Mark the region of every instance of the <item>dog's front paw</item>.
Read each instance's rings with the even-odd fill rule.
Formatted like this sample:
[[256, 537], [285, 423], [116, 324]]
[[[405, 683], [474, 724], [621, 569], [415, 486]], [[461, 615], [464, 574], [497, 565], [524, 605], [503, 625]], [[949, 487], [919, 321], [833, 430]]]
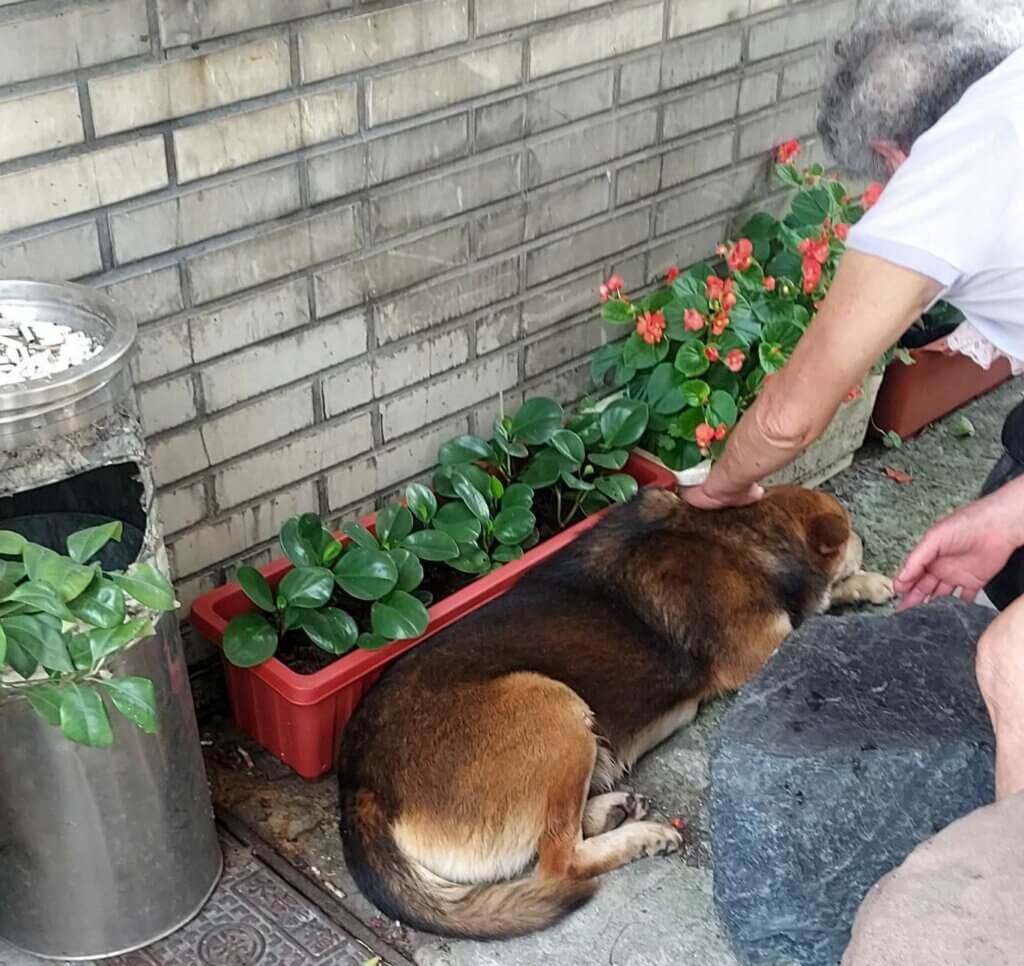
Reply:
[[644, 857], [665, 856], [679, 851], [683, 842], [683, 835], [671, 825], [651, 822], [644, 822], [632, 827], [637, 830], [641, 838], [639, 856]]
[[842, 581], [834, 588], [832, 596], [833, 604], [840, 603], [869, 603], [875, 605], [885, 604], [895, 598], [895, 588], [892, 580], [884, 575], [875, 573], [860, 573], [852, 576]]

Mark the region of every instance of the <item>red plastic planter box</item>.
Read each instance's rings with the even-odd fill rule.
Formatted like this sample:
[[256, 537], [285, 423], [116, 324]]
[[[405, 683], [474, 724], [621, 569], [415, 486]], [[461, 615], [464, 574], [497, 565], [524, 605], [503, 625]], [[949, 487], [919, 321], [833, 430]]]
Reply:
[[[411, 648], [510, 589], [521, 575], [544, 561], [596, 524], [603, 514], [599, 513], [578, 523], [527, 552], [520, 560], [511, 562], [430, 607], [428, 629], [420, 638], [399, 642], [377, 651], [353, 651], [316, 673], [300, 676], [274, 657], [256, 668], [242, 669], [225, 662], [227, 688], [237, 726], [307, 780], [317, 779], [332, 769], [340, 737], [358, 705], [387, 665]], [[236, 582], [199, 597], [190, 609], [193, 629], [210, 642], [219, 646], [231, 618], [255, 608]], [[668, 489], [676, 485], [674, 474], [635, 454], [624, 469], [642, 485]], [[289, 561], [281, 558], [260, 570], [274, 588], [291, 568]], [[361, 522], [372, 528], [375, 514]]]
[[1010, 364], [1003, 358], [986, 370], [964, 355], [950, 355], [928, 348], [909, 350], [915, 365], [905, 366], [897, 362], [887, 367], [872, 417], [873, 423], [881, 432], [892, 431], [907, 439], [972, 400], [993, 390], [1011, 377]]

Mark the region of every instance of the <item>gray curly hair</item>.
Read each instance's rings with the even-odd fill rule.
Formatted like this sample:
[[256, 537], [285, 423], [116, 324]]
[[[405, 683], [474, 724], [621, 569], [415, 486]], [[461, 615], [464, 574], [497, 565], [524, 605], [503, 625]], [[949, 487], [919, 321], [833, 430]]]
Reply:
[[994, 69], [1024, 42], [1024, 3], [1020, 0], [865, 0], [852, 27], [835, 44], [820, 107], [818, 130], [835, 162], [852, 173], [884, 179], [888, 176], [883, 162], [871, 148], [872, 142], [891, 141], [908, 153], [914, 142], [952, 108], [972, 84]]

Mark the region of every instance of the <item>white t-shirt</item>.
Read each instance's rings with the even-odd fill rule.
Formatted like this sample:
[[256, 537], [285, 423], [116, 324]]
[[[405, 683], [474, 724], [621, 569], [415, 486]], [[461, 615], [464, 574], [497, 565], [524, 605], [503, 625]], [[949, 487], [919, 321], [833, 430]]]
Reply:
[[968, 90], [956, 106], [915, 143], [909, 156], [887, 186], [880, 200], [849, 233], [849, 247], [916, 271], [937, 281], [944, 288], [940, 296], [961, 311], [967, 321], [950, 339], [950, 347], [966, 353], [987, 367], [999, 352], [1024, 367], [1024, 50], [1019, 50]]

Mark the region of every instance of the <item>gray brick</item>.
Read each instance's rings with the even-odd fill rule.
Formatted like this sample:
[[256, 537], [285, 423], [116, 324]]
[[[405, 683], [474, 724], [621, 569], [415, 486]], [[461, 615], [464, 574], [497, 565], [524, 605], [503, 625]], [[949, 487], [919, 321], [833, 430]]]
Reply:
[[657, 109], [648, 109], [643, 111], [576, 128], [566, 133], [532, 144], [529, 149], [528, 185], [534, 187], [559, 179], [579, 170], [600, 165], [649, 146], [657, 139]]
[[366, 81], [369, 126], [373, 127], [443, 108], [461, 101], [495, 92], [519, 83], [522, 78], [522, 52], [520, 43], [510, 43], [389, 74], [373, 77]]
[[584, 363], [572, 365], [533, 381], [530, 385], [528, 395], [554, 399], [566, 405], [574, 403], [592, 393], [594, 389], [589, 361]]
[[663, 138], [667, 140], [683, 136], [731, 120], [736, 117], [739, 92], [739, 81], [733, 81], [726, 84], [706, 89], [666, 104], [663, 122]]
[[660, 50], [653, 54], [624, 63], [620, 69], [620, 80], [619, 103], [625, 104], [657, 94], [660, 88], [662, 54]]
[[206, 516], [207, 510], [205, 495], [205, 488], [201, 480], [176, 489], [161, 491], [158, 497], [158, 513], [166, 535], [175, 533], [197, 523]]
[[203, 362], [304, 326], [311, 321], [307, 279], [295, 279], [284, 284], [233, 300], [209, 311], [193, 315], [189, 321], [192, 350], [196, 362]]
[[152, 435], [192, 421], [197, 414], [192, 375], [186, 374], [156, 383], [140, 386], [137, 393], [142, 423], [147, 434]]
[[520, 96], [481, 107], [475, 111], [476, 143], [477, 152], [523, 138], [525, 134], [525, 111], [526, 97]]
[[586, 9], [607, 2], [607, 0], [519, 0], [515, 3], [509, 3], [504, 0], [477, 0], [477, 32], [482, 35], [554, 18], [566, 14]]
[[657, 207], [656, 234], [662, 235], [726, 212], [748, 201], [751, 193], [761, 180], [762, 165], [756, 163], [742, 166], [723, 176], [702, 182], [695, 186], [661, 201]]
[[610, 109], [613, 101], [614, 69], [607, 69], [594, 74], [588, 75], [534, 91], [527, 95], [526, 116], [526, 134], [531, 136]]
[[671, 0], [669, 35], [675, 37], [691, 34], [743, 18], [749, 13], [749, 0]]
[[745, 77], [741, 83], [739, 99], [739, 114], [745, 114], [752, 113], [772, 105], [776, 102], [778, 91], [779, 71], [770, 71], [751, 76]]
[[530, 79], [546, 76], [587, 63], [614, 57], [661, 42], [663, 30], [663, 6], [660, 0], [656, 3], [608, 14], [600, 19], [571, 24], [534, 35], [530, 41]]
[[521, 316], [521, 308], [517, 306], [510, 306], [505, 309], [490, 313], [478, 321], [476, 327], [476, 346], [478, 356], [493, 352], [518, 340], [522, 335]]
[[821, 41], [840, 30], [853, 6], [848, 0], [822, 7], [817, 5], [804, 8], [799, 8], [778, 18], [751, 27], [748, 56], [753, 61], [773, 56]]
[[594, 319], [567, 329], [562, 329], [557, 333], [527, 345], [525, 349], [525, 375], [529, 378], [557, 367], [597, 349], [604, 341], [603, 327]]
[[122, 264], [188, 245], [251, 225], [277, 218], [297, 210], [301, 205], [297, 166], [291, 165], [195, 191], [187, 192], [167, 200], [139, 206], [111, 215], [110, 223], [116, 261]]
[[311, 203], [316, 204], [342, 197], [362, 189], [366, 186], [368, 177], [368, 144], [358, 143], [308, 158], [307, 167]]
[[514, 353], [506, 353], [485, 359], [396, 397], [381, 406], [384, 439], [388, 441], [440, 420], [452, 414], [483, 402], [497, 392], [514, 388], [518, 377], [518, 356]]
[[0, 101], [0, 162], [70, 145], [80, 143], [84, 138], [77, 88], [72, 86], [18, 98], [11, 98]]
[[785, 6], [788, 0], [750, 0], [750, 14], [754, 15]]
[[741, 63], [743, 32], [741, 28], [729, 28], [667, 47], [664, 52], [662, 62], [662, 90], [668, 90], [679, 87], [735, 69]]
[[573, 223], [585, 220], [608, 209], [609, 197], [609, 176], [606, 171], [581, 181], [559, 185], [557, 189], [531, 195], [530, 200], [481, 215], [477, 222], [478, 255], [484, 257], [543, 236]]
[[0, 179], [0, 196], [6, 200], [0, 210], [0, 233], [89, 210], [157, 190], [169, 183], [162, 137], [153, 137], [99, 150], [6, 175]]
[[817, 110], [817, 96], [812, 96], [793, 102], [765, 117], [745, 123], [740, 127], [739, 158], [747, 158], [770, 151], [779, 144], [792, 138], [800, 138], [813, 132], [816, 126]]
[[198, 429], [192, 427], [149, 441], [149, 449], [153, 464], [154, 482], [160, 487], [176, 482], [208, 468], [209, 461], [204, 451]]
[[668, 240], [651, 249], [648, 256], [648, 283], [662, 279], [669, 266], [687, 267], [712, 256], [717, 245], [726, 237], [727, 223], [723, 221], [693, 229]]
[[495, 421], [501, 414], [515, 413], [522, 405], [525, 399], [521, 390], [502, 392], [476, 404], [469, 415], [473, 433], [487, 438], [493, 434]]
[[816, 90], [822, 82], [824, 74], [825, 62], [824, 51], [820, 49], [811, 55], [786, 64], [783, 70], [781, 97], [786, 99], [811, 92]]
[[161, 39], [164, 47], [189, 44], [262, 26], [350, 7], [353, 0], [245, 0], [244, 4], [235, 0], [204, 0], [201, 5], [192, 0], [157, 0], [157, 6]]
[[369, 141], [369, 185], [376, 185], [400, 178], [464, 156], [468, 150], [468, 118], [464, 113], [401, 131], [389, 136]]
[[361, 361], [354, 364], [346, 366], [324, 377], [321, 388], [324, 410], [328, 418], [347, 412], [371, 401], [373, 396], [371, 363], [367, 361]]
[[385, 250], [363, 259], [321, 269], [315, 276], [316, 310], [319, 318], [402, 289], [464, 264], [468, 261], [468, 231], [466, 225], [457, 225], [414, 241], [394, 243]]
[[355, 315], [298, 331], [280, 339], [260, 344], [243, 351], [239, 351], [206, 366], [199, 372], [207, 411], [220, 410], [344, 362], [365, 352], [367, 347], [366, 320], [362, 314]]
[[534, 250], [529, 253], [527, 261], [527, 280], [530, 287], [643, 242], [649, 235], [650, 215], [646, 209], [610, 219], [600, 224], [575, 232], [571, 236]]
[[132, 368], [136, 382], [148, 381], [185, 368], [192, 363], [187, 322], [182, 320], [143, 326], [139, 329], [138, 350], [133, 357]]
[[623, 167], [617, 172], [615, 204], [620, 207], [656, 193], [660, 186], [662, 163], [662, 156], [656, 156], [638, 161]]
[[423, 0], [356, 17], [312, 22], [299, 29], [299, 45], [302, 80], [307, 83], [333, 76], [374, 67], [404, 57], [431, 52], [468, 39], [468, 0]]
[[378, 309], [376, 329], [378, 344], [383, 345], [467, 314], [515, 295], [519, 289], [519, 259], [515, 257], [489, 265], [479, 266], [453, 279], [381, 304]]
[[410, 187], [377, 196], [371, 201], [370, 210], [372, 237], [375, 242], [413, 231], [518, 193], [522, 189], [521, 156], [517, 153], [497, 158], [425, 181], [419, 181]]
[[597, 295], [603, 280], [601, 272], [591, 272], [583, 276], [579, 276], [533, 295], [523, 303], [523, 327], [526, 334], [531, 335], [566, 319], [587, 311], [594, 311], [597, 304]]
[[255, 43], [218, 51], [205, 55], [91, 80], [88, 85], [95, 129], [98, 137], [200, 112], [284, 89], [290, 85], [289, 46], [286, 38], [271, 38]]
[[0, 246], [0, 276], [8, 278], [33, 278], [57, 280], [71, 280], [100, 271], [102, 266], [96, 222], [89, 222], [58, 230], [39, 234]]
[[0, 49], [5, 53], [0, 62], [0, 86], [70, 71], [149, 52], [149, 32], [145, 0], [108, 0], [103, 3], [86, 6], [64, 7], [31, 19], [12, 20], [0, 25]]
[[372, 379], [374, 395], [378, 398], [389, 395], [411, 385], [434, 377], [468, 361], [470, 348], [468, 332], [462, 328], [436, 334], [427, 334], [421, 338], [409, 341], [387, 352], [377, 353], [372, 362]]
[[661, 186], [664, 189], [690, 181], [712, 171], [730, 165], [733, 155], [734, 136], [731, 130], [689, 142], [674, 150], [667, 152], [663, 157]]
[[361, 239], [357, 207], [349, 206], [317, 215], [298, 223], [194, 257], [187, 262], [193, 303], [199, 304], [246, 289], [318, 263], [342, 256], [359, 247]]
[[288, 153], [355, 133], [358, 129], [356, 85], [350, 84], [335, 89], [305, 96], [262, 109], [235, 114], [174, 131], [174, 145], [179, 183], [207, 177], [264, 159]]
[[213, 464], [220, 463], [307, 428], [314, 423], [313, 394], [312, 387], [307, 383], [265, 396], [253, 403], [233, 409], [219, 416], [206, 420], [200, 428], [204, 445]]
[[[144, 323], [163, 318], [181, 310], [184, 305], [181, 286], [180, 271], [176, 264], [160, 269], [153, 269], [106, 284], [102, 288], [109, 296], [129, 308], [138, 323]], [[172, 352], [170, 357], [177, 355]]]
[[370, 449], [372, 440], [369, 414], [361, 414], [341, 421], [322, 424], [299, 436], [294, 436], [285, 444], [242, 459], [225, 467], [214, 475], [214, 490], [219, 506], [231, 507], [287, 485], [296, 480], [315, 475]]

